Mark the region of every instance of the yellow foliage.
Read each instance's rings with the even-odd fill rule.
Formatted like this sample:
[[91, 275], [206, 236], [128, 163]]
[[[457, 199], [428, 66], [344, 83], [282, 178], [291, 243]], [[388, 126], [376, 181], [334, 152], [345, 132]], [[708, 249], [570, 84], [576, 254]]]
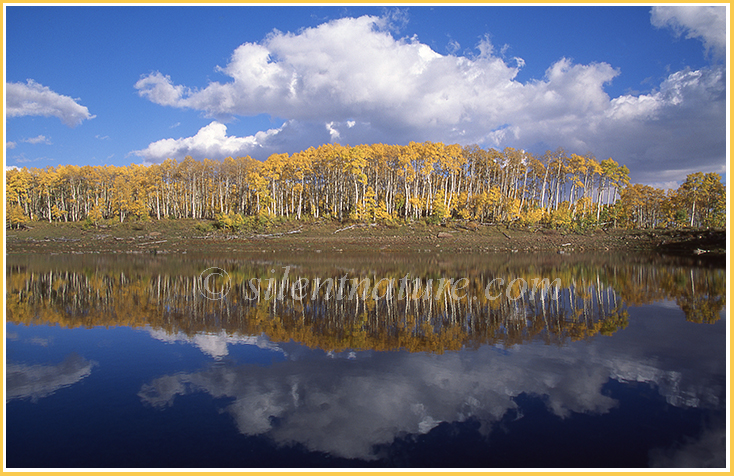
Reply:
[[16, 204], [7, 207], [7, 216], [6, 220], [8, 224], [11, 228], [18, 228], [26, 222], [27, 218], [23, 211], [21, 207]]
[[536, 208], [529, 209], [524, 212], [521, 217], [521, 221], [526, 225], [535, 225], [539, 223], [544, 219], [545, 213], [542, 209], [535, 207]]
[[550, 223], [552, 227], [558, 228], [562, 228], [570, 226], [572, 222], [571, 214], [569, 210], [565, 207], [561, 207], [557, 210], [551, 212], [550, 217]]

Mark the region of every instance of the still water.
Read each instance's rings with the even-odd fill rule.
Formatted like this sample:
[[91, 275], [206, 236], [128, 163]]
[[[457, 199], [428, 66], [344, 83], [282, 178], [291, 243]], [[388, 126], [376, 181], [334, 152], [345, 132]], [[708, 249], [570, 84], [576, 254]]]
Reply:
[[473, 467], [723, 467], [726, 463], [726, 276], [723, 264], [637, 255], [499, 255], [446, 257], [441, 255], [263, 256], [8, 256], [6, 271], [6, 461], [8, 467]]

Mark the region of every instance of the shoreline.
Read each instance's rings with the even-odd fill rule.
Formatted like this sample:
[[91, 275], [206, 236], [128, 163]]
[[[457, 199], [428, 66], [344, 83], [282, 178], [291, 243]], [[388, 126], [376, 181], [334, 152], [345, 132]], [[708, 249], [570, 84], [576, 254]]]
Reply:
[[345, 224], [334, 221], [303, 222], [289, 221], [258, 230], [250, 230], [237, 233], [221, 231], [205, 233], [195, 226], [210, 223], [202, 220], [188, 219], [164, 220], [157, 221], [118, 223], [86, 229], [79, 223], [60, 223], [32, 222], [24, 229], [6, 229], [6, 254], [27, 253], [50, 254], [116, 253], [155, 254], [201, 252], [227, 252], [256, 253], [260, 252], [303, 253], [397, 252], [434, 253], [552, 253], [565, 254], [587, 252], [650, 252], [679, 256], [695, 256], [726, 260], [726, 234], [724, 230], [666, 229], [647, 230], [597, 229], [582, 234], [557, 230], [509, 228], [499, 225], [453, 222], [443, 225], [427, 225], [421, 222], [393, 226], [373, 224]]

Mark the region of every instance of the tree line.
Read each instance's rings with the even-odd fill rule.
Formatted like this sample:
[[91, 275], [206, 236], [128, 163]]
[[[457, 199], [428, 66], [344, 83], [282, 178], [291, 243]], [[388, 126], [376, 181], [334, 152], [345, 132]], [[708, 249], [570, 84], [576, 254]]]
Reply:
[[189, 155], [182, 162], [170, 158], [160, 164], [119, 166], [84, 166], [66, 165], [6, 170], [7, 225], [18, 226], [29, 220], [92, 222], [184, 218], [215, 220], [220, 227], [235, 228], [243, 225], [248, 217], [325, 218], [363, 222], [396, 222], [422, 219], [434, 224], [452, 219], [530, 226], [575, 227], [602, 226], [648, 228], [663, 226], [725, 226], [725, 188], [718, 173], [690, 174], [677, 190], [665, 190], [629, 182], [629, 169], [611, 158], [599, 161], [592, 155], [567, 154], [562, 148], [539, 155], [508, 147], [502, 150], [428, 142], [405, 145], [379, 144], [351, 146], [328, 144], [291, 154], [272, 154], [264, 163], [248, 156], [218, 160], [195, 160]]

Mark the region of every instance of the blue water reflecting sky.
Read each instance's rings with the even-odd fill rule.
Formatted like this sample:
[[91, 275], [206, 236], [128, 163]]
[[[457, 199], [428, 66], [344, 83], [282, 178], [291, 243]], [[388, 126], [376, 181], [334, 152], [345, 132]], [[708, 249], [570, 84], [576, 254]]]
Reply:
[[54, 326], [6, 324], [7, 365], [6, 369], [7, 461], [8, 467], [108, 467], [469, 466], [622, 466], [723, 464], [725, 455], [726, 361], [726, 319], [710, 324], [689, 323], [673, 303], [661, 303], [630, 308], [629, 326], [609, 336], [602, 335], [561, 346], [533, 342], [506, 348], [488, 345], [445, 354], [364, 351], [327, 352], [294, 343], [273, 343], [266, 337], [211, 332], [188, 335], [149, 328], [103, 327], [68, 329]]

